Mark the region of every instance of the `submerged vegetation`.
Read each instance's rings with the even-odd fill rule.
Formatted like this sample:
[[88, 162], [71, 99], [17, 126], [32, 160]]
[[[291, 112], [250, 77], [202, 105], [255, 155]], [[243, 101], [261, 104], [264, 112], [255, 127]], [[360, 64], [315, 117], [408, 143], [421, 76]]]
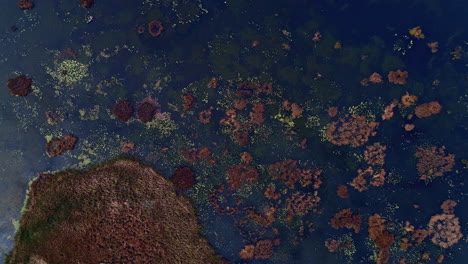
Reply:
[[[445, 15], [434, 15], [431, 21], [424, 20], [426, 12], [443, 12], [446, 8], [431, 5], [434, 1], [418, 1], [423, 8], [414, 13], [404, 9], [399, 22], [386, 17], [390, 7], [371, 4], [308, 3], [300, 0], [286, 8], [273, 1], [168, 1], [164, 0], [112, 3], [77, 0], [73, 3], [18, 3], [22, 10], [14, 29], [5, 37], [0, 34], [1, 62], [5, 64], [3, 78], [9, 82], [2, 91], [0, 125], [17, 129], [16, 142], [7, 132], [2, 132], [3, 148], [23, 162], [23, 182], [40, 173], [30, 186], [29, 195], [13, 248], [8, 259], [9, 263], [119, 262], [126, 263], [216, 263], [220, 262], [275, 263], [458, 263], [465, 244], [467, 215], [460, 208], [466, 207], [466, 126], [468, 106], [466, 70], [466, 32], [435, 32]], [[28, 45], [40, 39], [48, 45], [47, 50]], [[149, 167], [131, 159], [112, 160], [117, 156], [135, 156]], [[61, 27], [52, 33], [47, 25], [53, 21]], [[65, 168], [80, 169], [85, 171], [55, 173]], [[7, 175], [4, 182], [11, 186], [17, 180]], [[77, 235], [70, 239], [60, 235], [66, 231]], [[369, 14], [366, 19], [355, 17], [357, 12]], [[116, 248], [122, 254], [114, 257], [109, 250]], [[162, 175], [172, 175], [170, 184]], [[87, 168], [108, 161], [101, 167]], [[149, 165], [164, 173], [155, 173]], [[51, 249], [57, 242], [62, 248]], [[47, 197], [36, 193], [40, 189]], [[183, 251], [194, 255], [179, 255]]]

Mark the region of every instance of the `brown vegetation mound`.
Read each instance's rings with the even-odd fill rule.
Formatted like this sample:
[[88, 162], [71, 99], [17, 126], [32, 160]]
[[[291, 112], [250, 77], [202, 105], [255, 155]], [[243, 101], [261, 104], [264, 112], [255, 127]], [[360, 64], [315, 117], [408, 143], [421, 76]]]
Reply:
[[270, 176], [275, 180], [283, 180], [287, 187], [292, 189], [297, 182], [300, 182], [302, 187], [312, 185], [314, 189], [318, 189], [322, 183], [321, 176], [322, 170], [318, 169], [312, 170], [308, 170], [297, 168], [297, 160], [285, 160], [283, 161], [274, 163], [268, 166], [268, 171]]
[[176, 170], [171, 179], [172, 182], [174, 183], [178, 190], [186, 190], [190, 188], [196, 183], [194, 171], [189, 167], [181, 167], [177, 169]]
[[385, 155], [386, 146], [384, 146], [379, 143], [374, 143], [373, 145], [367, 146], [365, 151], [364, 152], [364, 158], [367, 163], [368, 164], [372, 166], [375, 165], [382, 165], [385, 163], [385, 159], [386, 153]]
[[15, 96], [25, 96], [29, 94], [31, 90], [31, 88], [32, 80], [23, 75], [19, 75], [13, 79], [9, 79], [8, 82], [8, 90], [9, 88], [11, 94]]
[[355, 177], [349, 185], [353, 187], [360, 192], [367, 190], [367, 181], [366, 176], [370, 178], [370, 184], [373, 186], [382, 186], [385, 182], [385, 178], [386, 172], [384, 169], [376, 170], [375, 171], [373, 167], [369, 166], [366, 170], [358, 169], [358, 176]]
[[376, 134], [375, 129], [379, 124], [378, 122], [370, 121], [364, 116], [360, 116], [352, 115], [351, 117], [341, 118], [337, 121], [332, 122], [325, 132], [330, 142], [336, 145], [350, 145], [355, 148], [364, 144], [368, 141], [370, 136], [374, 136]]
[[19, 0], [18, 2], [18, 6], [21, 10], [32, 9], [34, 6], [33, 2], [29, 0]]
[[455, 154], [449, 154], [445, 157], [445, 147], [438, 148], [434, 146], [432, 147], [425, 147], [427, 148], [419, 147], [416, 152], [414, 156], [418, 159], [417, 164], [417, 169], [420, 175], [421, 180], [429, 181], [436, 177], [443, 176], [444, 173], [451, 171], [455, 163]]
[[206, 109], [199, 112], [199, 121], [204, 124], [206, 124], [210, 123], [212, 115], [212, 108], [208, 108], [210, 109]]
[[388, 78], [389, 82], [402, 85], [406, 84], [406, 80], [408, 76], [408, 72], [406, 71], [396, 70], [398, 71], [390, 71], [388, 74]]
[[345, 199], [343, 198], [348, 198], [349, 196], [348, 190], [346, 185], [339, 185], [336, 192], [339, 197]]
[[132, 115], [134, 110], [131, 104], [128, 100], [119, 100], [114, 106], [112, 110], [113, 115], [119, 120], [123, 122], [127, 122], [131, 117]]
[[338, 107], [329, 107], [327, 111], [327, 112], [330, 117], [335, 117], [338, 113]]
[[152, 121], [155, 115], [158, 111], [159, 109], [159, 105], [156, 99], [155, 99], [148, 97], [144, 99], [143, 99], [140, 104], [137, 110], [137, 116], [140, 121], [144, 123], [146, 123]]
[[330, 221], [331, 226], [335, 229], [343, 228], [354, 229], [355, 233], [359, 233], [361, 226], [362, 220], [362, 216], [357, 214], [355, 215], [354, 216], [350, 208], [348, 208], [340, 211], [336, 213], [332, 219]]
[[382, 76], [379, 74], [375, 72], [368, 77], [370, 78], [368, 78], [371, 83], [380, 83], [384, 82], [382, 80]]
[[264, 114], [265, 108], [264, 104], [260, 103], [254, 103], [252, 109], [250, 113], [250, 123], [257, 125], [264, 123], [265, 119]]
[[251, 245], [247, 245], [242, 249], [241, 250], [239, 254], [241, 258], [246, 260], [261, 259], [267, 259], [271, 257], [273, 253], [274, 249], [274, 245], [272, 241], [268, 239], [262, 239], [264, 240], [259, 240], [255, 245], [249, 244]]
[[195, 98], [192, 94], [188, 93], [186, 94], [184, 94], [181, 96], [183, 104], [182, 105], [184, 111], [186, 111], [191, 110], [195, 102]]
[[228, 180], [227, 180], [230, 184], [231, 189], [236, 189], [240, 187], [246, 182], [253, 183], [257, 182], [259, 178], [259, 174], [257, 170], [253, 167], [249, 165], [243, 164], [237, 164], [239, 165], [234, 165], [229, 167], [226, 172], [229, 176]]
[[94, 0], [80, 0], [80, 5], [84, 8], [91, 8], [94, 3]]
[[408, 107], [412, 105], [417, 101], [418, 97], [416, 95], [412, 95], [407, 92], [406, 94], [401, 97], [401, 103], [403, 107]]
[[419, 118], [429, 117], [430, 116], [434, 114], [438, 114], [441, 111], [442, 107], [437, 101], [432, 101], [427, 103], [419, 105], [415, 108], [415, 115]]
[[39, 176], [31, 185], [29, 196], [16, 238], [16, 246], [7, 258], [6, 263], [178, 263], [224, 263], [221, 258], [199, 234], [201, 227], [197, 222], [196, 214], [189, 200], [176, 194], [174, 185], [151, 168], [133, 160], [121, 159], [106, 164], [86, 172], [66, 172], [54, 175]]
[[382, 218], [379, 214], [375, 214], [368, 217], [368, 228], [369, 238], [373, 240], [378, 248], [380, 249], [377, 256], [377, 264], [388, 263], [390, 256], [390, 247], [394, 240], [394, 235], [389, 232], [385, 230], [386, 226], [386, 220]]
[[433, 233], [432, 242], [437, 245], [443, 248], [448, 248], [452, 246], [458, 242], [463, 236], [461, 232], [461, 226], [460, 228], [459, 218], [452, 214], [439, 214], [431, 217], [430, 221], [428, 225], [430, 233]]
[[310, 192], [305, 193], [297, 191], [298, 192], [293, 193], [291, 197], [286, 200], [286, 209], [287, 213], [286, 220], [290, 221], [296, 216], [303, 216], [308, 214], [312, 210], [317, 207], [321, 199], [318, 195], [318, 191]]
[[59, 139], [57, 138], [52, 139], [47, 143], [46, 148], [46, 152], [49, 157], [54, 157], [60, 155], [64, 152], [73, 149], [78, 139], [75, 135], [68, 134]]

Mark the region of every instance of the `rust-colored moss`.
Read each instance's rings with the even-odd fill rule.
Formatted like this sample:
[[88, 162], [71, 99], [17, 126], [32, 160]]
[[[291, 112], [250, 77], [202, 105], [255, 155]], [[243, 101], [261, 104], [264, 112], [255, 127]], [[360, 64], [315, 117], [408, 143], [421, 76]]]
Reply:
[[40, 175], [31, 185], [25, 212], [20, 223], [20, 227], [15, 239], [16, 245], [8, 257], [5, 263], [181, 263], [223, 263], [222, 259], [199, 234], [201, 228], [190, 201], [184, 197], [176, 194], [174, 185], [163, 176], [140, 162], [128, 159], [118, 159], [85, 172], [77, 172], [69, 171], [54, 175]]

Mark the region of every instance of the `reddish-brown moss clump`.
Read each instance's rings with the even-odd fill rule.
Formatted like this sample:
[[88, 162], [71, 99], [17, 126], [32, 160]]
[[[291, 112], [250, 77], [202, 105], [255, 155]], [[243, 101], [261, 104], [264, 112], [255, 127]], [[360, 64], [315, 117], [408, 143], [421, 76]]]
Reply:
[[149, 22], [148, 27], [148, 32], [149, 32], [151, 36], [155, 37], [160, 36], [164, 28], [161, 21], [157, 20], [152, 20], [154, 21]]
[[395, 100], [390, 104], [388, 105], [384, 108], [384, 113], [382, 115], [382, 120], [387, 120], [391, 119], [394, 115], [393, 109], [400, 104], [399, 103], [399, 102]]
[[171, 179], [171, 180], [175, 185], [178, 190], [186, 190], [190, 188], [196, 183], [194, 171], [189, 167], [181, 167], [177, 169], [176, 170]]
[[212, 115], [212, 108], [208, 108], [210, 109], [206, 109], [199, 112], [199, 121], [204, 124], [206, 124], [210, 123]]
[[249, 144], [250, 142], [250, 136], [249, 132], [244, 131], [242, 132], [235, 132], [234, 135], [235, 142], [236, 142], [241, 146], [245, 146]]
[[242, 98], [234, 100], [234, 108], [238, 110], [241, 110], [247, 107], [247, 103], [248, 103], [246, 99]]
[[401, 97], [401, 103], [403, 107], [408, 107], [412, 105], [417, 101], [418, 97], [416, 95], [412, 95], [407, 92], [406, 93], [406, 94]]
[[357, 214], [355, 215], [354, 216], [350, 208], [348, 208], [340, 211], [336, 213], [332, 219], [330, 221], [331, 226], [335, 229], [343, 228], [354, 229], [355, 233], [359, 233], [361, 226], [362, 220], [362, 216]]
[[253, 183], [257, 182], [259, 178], [259, 174], [257, 170], [253, 167], [249, 165], [243, 164], [237, 164], [239, 165], [234, 165], [229, 167], [226, 172], [229, 176], [228, 180], [227, 180], [230, 184], [231, 189], [236, 189], [240, 187], [246, 182]]
[[49, 157], [54, 157], [60, 155], [64, 152], [73, 149], [78, 139], [75, 135], [68, 134], [59, 139], [57, 138], [52, 139], [47, 143], [46, 148], [46, 152]]
[[388, 78], [389, 82], [402, 85], [406, 84], [406, 80], [408, 77], [408, 72], [406, 71], [396, 70], [398, 71], [390, 71], [388, 74]]
[[352, 247], [354, 247], [354, 244], [352, 240], [344, 239], [336, 240], [338, 239], [334, 239], [328, 238], [324, 243], [325, 247], [327, 248], [329, 252], [342, 252]]
[[144, 123], [146, 123], [152, 121], [154, 117], [158, 110], [159, 105], [155, 99], [148, 97], [144, 99], [143, 99], [139, 106], [138, 107], [137, 112], [137, 116], [140, 121]]
[[247, 245], [242, 249], [241, 250], [239, 254], [242, 259], [250, 260], [255, 259], [268, 259], [273, 255], [274, 249], [274, 245], [272, 241], [268, 239], [262, 239], [264, 240], [260, 240], [254, 245]]
[[128, 142], [126, 142], [121, 145], [121, 151], [124, 153], [128, 153], [134, 150], [135, 148], [135, 143], [130, 141]]
[[410, 131], [414, 130], [415, 126], [414, 124], [405, 124], [404, 127], [405, 131], [409, 132]]
[[415, 229], [413, 235], [412, 234], [412, 239], [415, 241], [416, 245], [419, 245], [423, 243], [423, 241], [432, 233], [428, 230], [424, 229]]
[[291, 190], [298, 181], [302, 187], [313, 186], [314, 189], [318, 189], [322, 183], [321, 176], [322, 170], [318, 169], [312, 170], [308, 170], [297, 168], [297, 160], [286, 160], [279, 162], [277, 162], [268, 166], [268, 171], [270, 176], [275, 180], [283, 180], [285, 185]]
[[370, 121], [364, 116], [359, 116], [353, 115], [350, 117], [342, 118], [337, 121], [332, 122], [325, 132], [330, 142], [336, 145], [350, 145], [355, 148], [364, 144], [368, 141], [370, 136], [374, 136], [376, 134], [375, 129], [379, 124], [378, 122]]
[[196, 161], [200, 159], [205, 161], [206, 162], [210, 165], [212, 165], [217, 161], [212, 157], [212, 153], [209, 147], [203, 147], [198, 149], [197, 148], [193, 148], [182, 150], [181, 153], [186, 161], [192, 164], [196, 162]]
[[150, 103], [146, 102], [140, 105], [137, 111], [137, 113], [138, 117], [141, 122], [146, 123], [152, 120], [156, 112], [156, 108], [151, 105]]
[[298, 118], [298, 117], [302, 116], [303, 110], [297, 103], [292, 103], [287, 100], [284, 100], [282, 104], [283, 108], [284, 108], [289, 111], [291, 111], [291, 118], [294, 119]]
[[217, 88], [218, 84], [218, 79], [214, 77], [212, 78], [211, 78], [207, 85], [208, 88]]
[[390, 247], [392, 243], [393, 245], [394, 239], [394, 235], [384, 229], [387, 227], [386, 220], [382, 218], [379, 214], [375, 214], [368, 217], [368, 228], [369, 238], [373, 240], [376, 246], [380, 249], [377, 255], [377, 264], [381, 264], [388, 263], [390, 256]]
[[336, 192], [339, 197], [344, 199], [349, 197], [349, 195], [348, 190], [346, 185], [339, 185]]
[[368, 164], [372, 166], [377, 165], [383, 165], [385, 161], [385, 159], [386, 153], [385, 155], [386, 146], [383, 146], [379, 143], [374, 143], [373, 145], [367, 146], [365, 151], [364, 152], [364, 158], [367, 163]]
[[329, 107], [327, 111], [327, 112], [330, 117], [335, 117], [338, 113], [338, 107]]
[[251, 163], [253, 159], [250, 153], [246, 152], [242, 152], [244, 153], [241, 153], [241, 161], [246, 164], [250, 164]]
[[80, 0], [80, 5], [84, 8], [91, 8], [94, 3], [94, 0]]
[[184, 94], [180, 97], [182, 97], [183, 105], [182, 103], [183, 109], [185, 111], [191, 110], [195, 102], [195, 98], [192, 94], [188, 93], [186, 94]]
[[441, 111], [442, 107], [437, 101], [432, 101], [427, 103], [419, 105], [415, 108], [415, 115], [419, 118], [423, 118], [428, 117], [432, 115], [437, 114]]
[[264, 240], [260, 240], [255, 244], [255, 248], [254, 255], [256, 259], [267, 259], [271, 257], [273, 253], [273, 244], [271, 240], [265, 239]]
[[461, 232], [461, 227], [459, 222], [459, 218], [454, 215], [454, 207], [458, 204], [452, 200], [445, 200], [441, 206], [442, 211], [443, 209], [443, 214], [439, 214], [432, 216], [428, 224], [428, 231], [433, 235], [432, 240], [433, 243], [443, 248], [447, 248], [451, 247], [459, 241], [463, 236]]
[[267, 199], [272, 199], [276, 200], [280, 198], [282, 194], [275, 192], [276, 188], [274, 185], [269, 185], [265, 188], [264, 195]]
[[384, 169], [376, 170], [369, 166], [366, 170], [358, 169], [358, 176], [355, 177], [349, 185], [353, 187], [360, 192], [367, 190], [368, 186], [367, 185], [367, 181], [366, 176], [370, 178], [370, 184], [373, 186], [382, 186], [385, 182], [385, 178], [386, 172]]
[[429, 181], [436, 177], [444, 176], [444, 173], [451, 171], [455, 163], [455, 154], [449, 154], [445, 157], [445, 147], [438, 148], [434, 146], [432, 147], [426, 147], [428, 148], [419, 147], [414, 155], [418, 159], [417, 164], [417, 169], [420, 175], [421, 180]]
[[134, 111], [134, 110], [131, 104], [128, 100], [119, 100], [114, 106], [112, 110], [113, 115], [119, 120], [123, 122], [127, 122], [131, 117]]
[[255, 223], [263, 226], [264, 227], [269, 227], [275, 222], [275, 218], [277, 210], [275, 207], [271, 206], [267, 206], [262, 209], [258, 214], [255, 210], [250, 208], [246, 210], [247, 214]]
[[257, 82], [244, 81], [237, 84], [237, 88], [238, 90], [237, 94], [240, 98], [241, 97], [247, 96], [253, 94], [258, 95], [261, 93], [267, 94], [271, 94], [273, 90], [272, 83], [270, 82], [261, 83]]
[[254, 258], [255, 246], [256, 245], [246, 245], [239, 253], [241, 259], [252, 260]]
[[384, 82], [382, 80], [382, 76], [378, 73], [375, 72], [369, 76], [369, 81], [372, 83], [380, 83]]
[[448, 248], [452, 246], [457, 243], [463, 236], [461, 232], [461, 226], [460, 228], [459, 218], [452, 214], [438, 214], [433, 216], [432, 216], [428, 225], [429, 231], [433, 234], [432, 242], [437, 245], [443, 248]]
[[331, 253], [335, 252], [339, 249], [340, 243], [340, 241], [339, 240], [331, 239], [327, 239], [324, 244]]
[[250, 113], [250, 123], [257, 125], [264, 123], [265, 119], [264, 114], [265, 108], [264, 104], [260, 103], [254, 103], [252, 109], [252, 110]]
[[18, 6], [21, 10], [32, 9], [34, 6], [33, 2], [29, 0], [19, 0], [18, 2]]
[[443, 210], [444, 214], [453, 214], [454, 212], [454, 208], [457, 204], [458, 203], [452, 200], [446, 200], [442, 203], [441, 208]]
[[120, 159], [85, 172], [77, 172], [69, 171], [54, 175], [40, 175], [31, 185], [29, 196], [16, 238], [16, 245], [5, 261], [9, 264], [18, 263], [190, 263], [223, 263], [222, 257], [218, 256], [206, 240], [199, 235], [201, 227], [198, 223], [194, 209], [188, 199], [176, 194], [174, 185], [163, 176], [137, 161], [126, 159]]
[[291, 222], [295, 216], [302, 216], [307, 215], [310, 211], [314, 211], [314, 209], [318, 206], [321, 199], [318, 195], [318, 191], [310, 192], [305, 193], [297, 191], [298, 192], [293, 193], [290, 198], [286, 199], [286, 209], [287, 213], [286, 220]]
[[29, 94], [31, 90], [32, 80], [23, 75], [20, 75], [16, 77], [16, 78], [8, 80], [8, 90], [9, 88], [11, 94], [15, 96], [25, 96]]
[[226, 110], [226, 116], [219, 121], [220, 124], [227, 127], [233, 131], [233, 132], [237, 132], [238, 131], [242, 128], [245, 127], [236, 119], [237, 115], [236, 110], [234, 109], [230, 109]]

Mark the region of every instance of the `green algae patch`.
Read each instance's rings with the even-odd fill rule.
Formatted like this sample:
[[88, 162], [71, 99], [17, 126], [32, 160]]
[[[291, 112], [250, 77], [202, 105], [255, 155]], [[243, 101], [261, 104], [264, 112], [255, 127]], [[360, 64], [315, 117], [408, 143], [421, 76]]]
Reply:
[[186, 197], [177, 195], [174, 185], [162, 175], [150, 167], [132, 159], [120, 158], [92, 168], [86, 171], [66, 171], [55, 174], [41, 174], [31, 183], [22, 217], [15, 239], [15, 246], [6, 259], [6, 263], [223, 263], [223, 260], [200, 234], [201, 229], [192, 204]]
[[89, 75], [88, 70], [88, 65], [82, 63], [75, 60], [65, 60], [55, 65], [55, 69], [51, 69], [47, 68], [46, 71], [50, 75], [61, 84], [64, 84], [68, 86], [72, 85], [80, 81]]

